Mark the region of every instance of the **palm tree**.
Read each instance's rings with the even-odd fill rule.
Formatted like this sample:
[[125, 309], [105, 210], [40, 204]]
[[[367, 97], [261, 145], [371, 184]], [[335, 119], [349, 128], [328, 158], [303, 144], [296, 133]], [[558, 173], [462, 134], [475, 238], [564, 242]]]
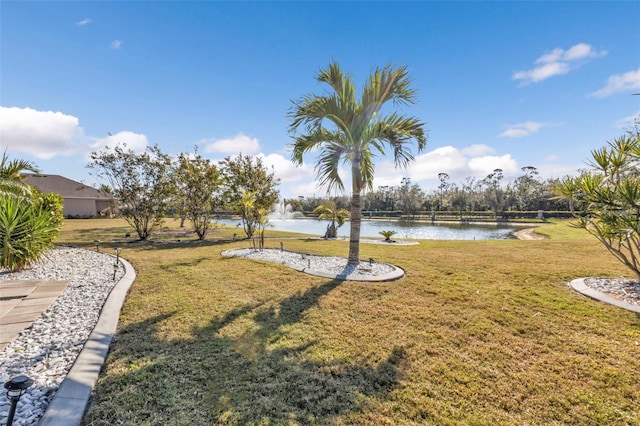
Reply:
[[[334, 62], [318, 73], [317, 80], [330, 86], [333, 92], [322, 95], [308, 95], [295, 102], [288, 115], [291, 120], [290, 129], [294, 139], [292, 161], [299, 165], [303, 164], [303, 155], [317, 148], [320, 152], [315, 168], [320, 184], [327, 187], [328, 192], [334, 189], [345, 190], [338, 168], [340, 162], [350, 164], [352, 182], [350, 239], [348, 264], [358, 264], [361, 220], [361, 194], [364, 189], [373, 190], [374, 165], [373, 161], [376, 155], [385, 155], [385, 147], [392, 150], [396, 167], [406, 167], [414, 158], [408, 145], [415, 140], [420, 152], [426, 145], [427, 141], [422, 122], [413, 117], [405, 117], [394, 112], [385, 117], [379, 115], [382, 106], [390, 100], [394, 105], [415, 103], [415, 91], [409, 87], [410, 82], [406, 67], [393, 68], [388, 65], [381, 69], [377, 68], [372, 71], [359, 99], [350, 76], [344, 75], [338, 63]], [[301, 127], [304, 133], [296, 134]]]
[[31, 186], [24, 182], [23, 172], [28, 171], [28, 172], [39, 173], [39, 169], [31, 162], [24, 160], [9, 160], [5, 150], [0, 161], [0, 193], [5, 194], [11, 194], [23, 197], [29, 196], [31, 193]]
[[317, 206], [313, 211], [314, 214], [319, 214], [318, 219], [327, 219], [332, 222], [327, 227], [327, 231], [325, 235], [326, 238], [337, 238], [337, 228], [342, 226], [350, 215], [350, 211], [343, 209], [337, 209], [336, 204], [332, 201], [330, 201], [325, 204]]

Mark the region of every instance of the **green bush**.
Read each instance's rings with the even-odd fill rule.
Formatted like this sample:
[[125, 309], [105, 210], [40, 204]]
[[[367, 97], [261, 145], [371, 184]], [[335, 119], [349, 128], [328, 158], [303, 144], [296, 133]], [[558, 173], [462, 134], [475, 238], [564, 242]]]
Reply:
[[38, 193], [31, 199], [8, 193], [0, 194], [0, 267], [12, 271], [20, 271], [38, 261], [47, 250], [52, 247], [59, 233], [62, 223], [62, 200], [58, 194], [44, 194]]

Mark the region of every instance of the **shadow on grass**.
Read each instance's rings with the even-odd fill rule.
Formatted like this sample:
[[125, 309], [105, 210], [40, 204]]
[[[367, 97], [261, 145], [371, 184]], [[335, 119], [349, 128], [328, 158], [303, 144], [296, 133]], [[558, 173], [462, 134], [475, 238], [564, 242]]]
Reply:
[[[277, 307], [266, 308], [260, 304], [240, 306], [213, 320], [206, 326], [192, 329], [192, 338], [170, 341], [159, 338], [163, 329], [175, 313], [161, 315], [122, 328], [110, 360], [110, 365], [129, 366], [126, 372], [102, 377], [97, 387], [96, 403], [85, 418], [87, 424], [236, 424], [331, 423], [336, 416], [359, 410], [367, 397], [383, 397], [397, 385], [404, 356], [403, 348], [395, 347], [386, 359], [374, 365], [362, 365], [341, 361], [324, 362], [311, 359], [306, 352], [316, 343], [312, 338], [294, 339], [289, 335], [290, 325], [304, 322], [305, 313], [322, 298], [342, 282], [330, 281], [281, 300]], [[227, 330], [251, 320], [255, 326], [247, 327], [244, 333], [232, 335]]]

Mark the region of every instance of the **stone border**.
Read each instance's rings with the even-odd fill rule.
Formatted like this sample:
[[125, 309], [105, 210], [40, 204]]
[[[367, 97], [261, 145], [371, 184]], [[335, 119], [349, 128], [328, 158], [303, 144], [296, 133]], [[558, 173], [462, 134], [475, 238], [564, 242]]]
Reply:
[[[322, 271], [318, 271], [302, 267], [301, 268], [285, 263], [273, 262], [269, 260], [261, 259], [249, 259], [252, 260], [259, 260], [272, 263], [275, 263], [306, 274], [337, 280], [346, 281], [375, 282], [381, 282], [394, 281], [404, 277], [405, 271], [397, 266], [383, 262], [376, 262], [378, 263], [387, 265], [393, 269], [392, 271], [387, 273], [378, 275], [362, 274], [357, 272], [357, 270], [349, 274], [334, 274]], [[229, 249], [221, 252], [220, 255], [226, 258], [232, 258], [237, 257], [229, 253], [237, 249]], [[313, 254], [308, 254], [311, 256], [326, 257], [328, 256]]]
[[[373, 275], [359, 274], [357, 271], [347, 275], [343, 274], [338, 274], [338, 275], [320, 271], [304, 268], [298, 268], [288, 265], [283, 265], [300, 272], [312, 275], [336, 280], [368, 282], [381, 282], [394, 281], [404, 277], [405, 271], [397, 266], [386, 263], [383, 264], [393, 267], [392, 271], [385, 274], [377, 275]], [[382, 263], [384, 262], [377, 262]]]
[[135, 271], [131, 264], [120, 256], [119, 260], [124, 266], [125, 274], [113, 288], [101, 310], [98, 320], [93, 330], [80, 353], [56, 393], [38, 424], [42, 426], [71, 426], [80, 425], [92, 392], [94, 388], [106, 358], [112, 338], [116, 331], [121, 309], [130, 288], [136, 277]]
[[611, 297], [606, 294], [589, 287], [585, 284], [585, 278], [573, 279], [569, 284], [576, 292], [593, 299], [606, 303], [640, 314], [640, 306], [633, 305], [618, 299]]

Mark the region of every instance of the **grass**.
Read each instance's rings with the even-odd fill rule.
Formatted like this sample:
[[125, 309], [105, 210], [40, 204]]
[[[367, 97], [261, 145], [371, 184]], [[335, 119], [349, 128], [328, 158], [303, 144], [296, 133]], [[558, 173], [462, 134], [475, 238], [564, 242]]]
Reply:
[[[93, 240], [99, 239], [104, 250], [118, 245], [139, 274], [123, 308], [118, 332], [96, 390], [95, 401], [85, 419], [90, 425], [333, 424], [408, 425], [618, 424], [640, 424], [640, 318], [632, 313], [577, 295], [566, 284], [577, 277], [630, 275], [590, 236], [561, 222], [550, 223], [539, 230], [552, 238], [538, 241], [425, 241], [413, 246], [361, 245], [361, 255], [401, 266], [407, 277], [392, 283], [339, 282], [298, 273], [280, 265], [220, 256], [222, 250], [248, 246], [248, 241], [221, 241], [236, 231], [220, 229], [202, 243], [185, 234], [181, 242], [131, 243], [123, 237], [130, 230], [119, 220], [66, 220], [60, 242], [94, 249]], [[280, 241], [290, 250], [346, 256], [348, 243], [300, 238], [268, 239], [267, 247], [279, 247]]]

